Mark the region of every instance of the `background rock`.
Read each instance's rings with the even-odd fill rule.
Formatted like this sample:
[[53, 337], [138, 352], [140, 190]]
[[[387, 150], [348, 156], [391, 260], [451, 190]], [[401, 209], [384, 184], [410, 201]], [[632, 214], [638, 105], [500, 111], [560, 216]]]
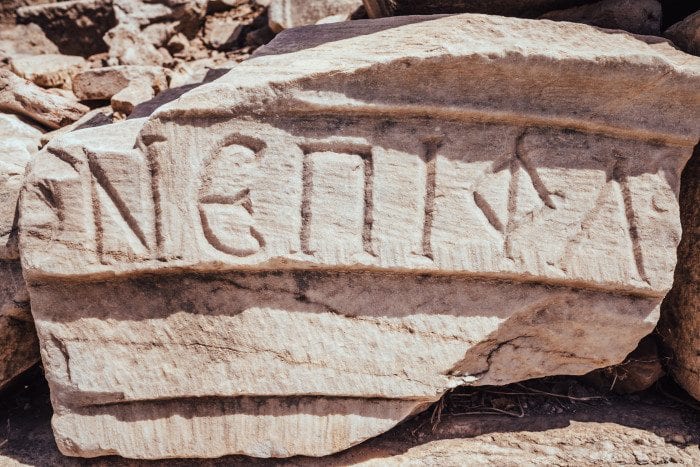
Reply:
[[700, 146], [697, 146], [693, 156], [684, 170], [681, 178], [680, 199], [683, 236], [678, 251], [678, 265], [675, 272], [674, 286], [664, 302], [658, 332], [663, 337], [671, 356], [671, 370], [675, 378], [691, 395], [700, 401], [700, 187]]
[[295, 27], [314, 24], [318, 21], [326, 17], [334, 15], [341, 14], [348, 16], [361, 5], [361, 0], [272, 0], [269, 7], [269, 24], [271, 29], [276, 32]]
[[45, 35], [39, 26], [35, 24], [29, 24], [25, 25], [16, 25], [4, 27], [0, 30], [0, 62], [4, 61], [8, 61], [14, 56], [24, 54], [28, 55], [49, 54], [58, 54], [58, 49]]
[[165, 69], [160, 67], [144, 66], [115, 66], [87, 70], [75, 76], [73, 83], [73, 91], [79, 100], [107, 100], [125, 88], [133, 84], [143, 84], [149, 86], [156, 92], [160, 92], [168, 88], [168, 82]]
[[12, 71], [19, 76], [33, 82], [39, 86], [46, 88], [59, 87], [70, 89], [72, 76], [80, 71], [88, 65], [85, 59], [79, 56], [72, 56], [53, 54], [43, 54], [41, 55], [30, 55], [16, 56], [10, 60], [10, 66]]
[[102, 38], [107, 31], [116, 25], [116, 19], [112, 5], [111, 0], [72, 0], [55, 3], [43, 4], [19, 8], [17, 12], [17, 20], [21, 23], [34, 23], [39, 25], [43, 30], [48, 38], [57, 45], [61, 53], [69, 55], [80, 55], [84, 57], [97, 53], [107, 51], [107, 45]]
[[10, 261], [0, 260], [0, 390], [19, 375], [30, 368], [38, 362], [40, 358], [38, 340], [30, 311], [29, 298], [22, 276], [19, 261]]
[[571, 21], [609, 29], [621, 29], [635, 34], [652, 35], [661, 35], [662, 8], [660, 3], [656, 0], [603, 0], [596, 3], [588, 4], [564, 10], [553, 11], [545, 14], [539, 18], [560, 21]]
[[548, 11], [566, 8], [592, 2], [592, 0], [493, 0], [489, 1], [477, 0], [364, 0], [364, 4], [370, 18], [399, 15], [449, 14], [456, 13], [482, 13], [486, 14], [532, 18], [536, 17]]
[[700, 55], [700, 10], [670, 27], [664, 32], [664, 36], [673, 41], [681, 49], [691, 54]]
[[19, 7], [37, 4], [48, 3], [54, 2], [56, 0], [3, 0], [0, 4], [0, 25], [4, 27], [8, 25], [14, 25], [16, 22], [16, 11]]
[[16, 377], [39, 361], [39, 351], [38, 340], [29, 307], [29, 297], [22, 276], [17, 245], [17, 205], [26, 165], [30, 159], [38, 150], [42, 132], [15, 116], [0, 113], [0, 390]]
[[90, 109], [70, 99], [52, 94], [6, 70], [0, 69], [0, 111], [13, 113], [27, 117], [49, 128], [54, 129], [64, 126], [78, 119]]

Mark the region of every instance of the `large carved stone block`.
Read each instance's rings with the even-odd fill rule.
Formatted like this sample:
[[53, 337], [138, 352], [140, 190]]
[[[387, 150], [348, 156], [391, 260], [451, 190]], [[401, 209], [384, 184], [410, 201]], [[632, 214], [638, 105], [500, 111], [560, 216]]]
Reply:
[[450, 17], [396, 18], [318, 26], [285, 32], [254, 58], [213, 83], [203, 85], [145, 118], [74, 132], [50, 143], [33, 164], [22, 195], [21, 250], [55, 409], [54, 428], [59, 447], [68, 455], [91, 456], [114, 453], [133, 458], [202, 457], [239, 453], [260, 456], [322, 455], [349, 447], [386, 430], [460, 384], [500, 384], [552, 374], [578, 374], [621, 361], [656, 324], [659, 303], [671, 285], [680, 230], [677, 195], [679, 174], [698, 137], [700, 62], [663, 43], [651, 45], [634, 36], [607, 33], [580, 25], [466, 15]]

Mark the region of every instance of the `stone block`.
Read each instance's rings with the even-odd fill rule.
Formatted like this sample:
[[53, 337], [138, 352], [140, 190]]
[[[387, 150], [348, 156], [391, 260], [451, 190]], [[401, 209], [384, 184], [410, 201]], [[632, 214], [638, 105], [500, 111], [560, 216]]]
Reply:
[[21, 202], [20, 247], [55, 410], [53, 426], [61, 452], [77, 457], [116, 454], [133, 458], [210, 457], [242, 453], [261, 457], [320, 456], [345, 449], [382, 432], [431, 404], [456, 385], [502, 384], [555, 374], [581, 374], [620, 362], [656, 324], [660, 302], [671, 286], [679, 239], [678, 178], [700, 134], [700, 61], [669, 46], [582, 25], [473, 15], [405, 17], [322, 25], [285, 31], [255, 56], [215, 81], [196, 88], [144, 118], [72, 132], [51, 142], [32, 163]]
[[274, 0], [270, 3], [269, 10], [269, 26], [275, 33], [290, 28], [314, 24], [318, 21], [329, 16], [341, 14], [347, 17], [363, 4], [360, 0]]

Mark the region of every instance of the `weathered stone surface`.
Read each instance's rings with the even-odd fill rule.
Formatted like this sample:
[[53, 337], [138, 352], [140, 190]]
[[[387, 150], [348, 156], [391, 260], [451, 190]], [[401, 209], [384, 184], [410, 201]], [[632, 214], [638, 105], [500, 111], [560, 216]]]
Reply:
[[194, 37], [206, 12], [207, 0], [163, 0], [155, 2], [148, 0], [114, 0], [114, 7], [118, 23], [123, 26], [135, 26], [140, 29], [154, 23], [163, 23], [173, 27], [173, 33], [182, 32], [189, 38]]
[[581, 23], [599, 27], [614, 29], [620, 29], [637, 34], [660, 35], [661, 31], [662, 11], [661, 4], [656, 0], [603, 0], [598, 2], [562, 10], [552, 11], [541, 16], [542, 19], [548, 19], [558, 21], [568, 21]]
[[38, 362], [40, 358], [38, 340], [32, 319], [29, 303], [29, 297], [23, 280], [19, 261], [10, 261], [0, 260], [0, 390], [15, 378]]
[[679, 237], [678, 176], [698, 138], [700, 62], [668, 45], [574, 24], [463, 15], [347, 22], [285, 31], [258, 55], [216, 81], [198, 87], [147, 117], [95, 129], [79, 130], [52, 141], [34, 160], [21, 202], [21, 252], [56, 412], [53, 424], [60, 450], [71, 455], [93, 456], [110, 453], [137, 458], [217, 456], [233, 452], [259, 456], [324, 455], [380, 433], [459, 384], [500, 384], [554, 374], [582, 374], [620, 361], [653, 329], [662, 297], [671, 286]]
[[148, 83], [135, 83], [123, 89], [114, 95], [111, 99], [111, 105], [115, 112], [119, 112], [126, 115], [130, 115], [136, 106], [153, 98], [155, 94], [152, 86]]
[[664, 32], [664, 36], [670, 39], [679, 47], [686, 52], [696, 55], [700, 55], [700, 10], [670, 27]]
[[214, 49], [225, 50], [229, 49], [237, 44], [243, 31], [243, 24], [239, 21], [231, 20], [224, 18], [219, 18], [214, 16], [207, 20], [204, 31], [204, 39], [207, 44]]
[[370, 18], [376, 18], [397, 15], [417, 15], [455, 13], [481, 13], [497, 15], [533, 18], [548, 11], [566, 8], [591, 2], [588, 0], [491, 0], [487, 1], [481, 0], [363, 0], [365, 7]]
[[109, 45], [109, 57], [108, 64], [113, 65], [130, 65], [137, 66], [141, 65], [152, 66], [161, 66], [164, 62], [164, 57], [154, 45], [136, 28], [124, 26], [120, 25], [110, 30], [104, 37], [105, 42]]
[[361, 0], [274, 0], [270, 3], [269, 10], [269, 25], [272, 30], [276, 32], [295, 27], [314, 24], [318, 21], [332, 15], [342, 14], [348, 16], [359, 7], [361, 6]]
[[0, 61], [8, 61], [12, 57], [21, 54], [33, 55], [58, 53], [58, 49], [55, 44], [48, 40], [40, 27], [34, 24], [20, 25], [5, 26], [0, 29]]
[[3, 0], [0, 4], [0, 24], [4, 27], [8, 25], [14, 25], [16, 21], [16, 10], [20, 7], [37, 4], [47, 3], [51, 3], [56, 0]]
[[42, 134], [39, 130], [23, 121], [15, 115], [0, 113], [0, 260], [18, 260], [16, 214], [17, 203], [26, 165], [39, 148], [39, 141]]
[[662, 305], [662, 318], [657, 329], [672, 353], [671, 368], [674, 378], [694, 397], [700, 401], [700, 146], [698, 146], [682, 175], [680, 200], [683, 235], [678, 251], [678, 260], [673, 288]]
[[85, 59], [79, 56], [70, 56], [55, 54], [45, 54], [41, 55], [25, 55], [14, 57], [10, 62], [10, 66], [11, 70], [21, 77], [31, 81], [40, 86], [45, 88], [58, 87], [64, 87], [69, 89], [71, 86], [71, 77], [88, 65]]
[[110, 29], [116, 25], [116, 20], [111, 0], [71, 0], [54, 3], [42, 4], [18, 8], [17, 13], [18, 23], [36, 23], [43, 29], [49, 39], [57, 45], [61, 53], [71, 55], [81, 55], [85, 57], [97, 53], [107, 51], [107, 46], [102, 37]]
[[7, 70], [0, 69], [0, 111], [15, 113], [29, 118], [49, 128], [56, 129], [75, 121], [88, 112], [89, 108], [70, 99], [50, 93]]
[[110, 67], [96, 68], [85, 71], [75, 76], [73, 82], [73, 91], [80, 100], [106, 100], [132, 84], [144, 84], [153, 88], [156, 93], [168, 88], [166, 70], [160, 67], [146, 66], [124, 65]]
[[39, 359], [38, 341], [29, 308], [29, 300], [18, 259], [16, 214], [18, 199], [26, 164], [38, 150], [41, 132], [13, 115], [0, 113], [0, 389], [21, 373], [36, 363]]

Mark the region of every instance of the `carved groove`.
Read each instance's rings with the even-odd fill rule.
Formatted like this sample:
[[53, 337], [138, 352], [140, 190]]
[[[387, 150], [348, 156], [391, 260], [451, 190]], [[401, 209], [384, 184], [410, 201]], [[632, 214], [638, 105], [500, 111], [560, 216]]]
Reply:
[[509, 162], [509, 168], [511, 175], [509, 183], [508, 191], [507, 214], [508, 212], [507, 223], [504, 235], [504, 246], [506, 258], [514, 259], [512, 248], [512, 240], [511, 235], [517, 227], [515, 219], [515, 215], [517, 211], [517, 194], [520, 175], [518, 170], [519, 166], [517, 157], [512, 157]]
[[502, 234], [505, 233], [505, 229], [494, 210], [481, 194], [480, 194], [474, 190], [473, 195], [476, 206], [481, 210], [487, 220], [493, 228]]
[[[149, 249], [146, 237], [135, 218], [117, 191], [111, 183], [103, 170], [95, 160], [97, 156], [91, 153], [87, 153], [88, 163], [89, 169], [93, 176], [93, 181], [97, 183], [105, 192], [111, 200], [117, 209], [119, 213], [127, 225], [145, 248]], [[96, 186], [93, 195], [93, 204], [99, 205], [99, 200], [96, 199]]]
[[156, 248], [156, 252], [158, 259], [163, 259], [164, 255], [163, 216], [163, 212], [159, 187], [159, 179], [161, 171], [160, 163], [158, 162], [157, 145], [161, 144], [168, 140], [164, 137], [159, 135], [155, 136], [151, 135], [143, 135], [140, 144], [145, 145], [145, 151], [148, 155], [147, 160], [151, 187], [151, 193], [154, 209], [154, 229]]
[[522, 140], [524, 135], [520, 135], [516, 144], [516, 149], [515, 156], [530, 177], [533, 186], [544, 204], [551, 209], [557, 209], [551, 197], [550, 194], [531, 161], [526, 157], [522, 148]]
[[645, 282], [649, 282], [645, 269], [644, 260], [642, 252], [638, 225], [632, 202], [632, 194], [629, 187], [628, 176], [625, 167], [625, 160], [618, 156], [612, 171], [612, 179], [617, 185], [623, 198], [625, 216], [627, 221], [628, 230], [632, 246], [632, 251], [636, 267], [640, 276]]
[[300, 243], [301, 249], [304, 254], [311, 255], [314, 253], [310, 247], [311, 225], [312, 218], [311, 203], [311, 195], [313, 187], [313, 177], [310, 157], [310, 153], [305, 152], [303, 157], [302, 168], [302, 183], [301, 206], [301, 218]]
[[364, 165], [364, 206], [363, 225], [362, 240], [364, 252], [376, 257], [372, 244], [373, 211], [374, 207], [373, 200], [373, 188], [374, 164], [371, 152], [360, 154]]
[[432, 248], [431, 240], [434, 218], [436, 183], [436, 162], [437, 152], [441, 143], [441, 139], [433, 137], [424, 141], [425, 151], [423, 158], [425, 167], [425, 175], [426, 181], [424, 199], [424, 220], [422, 238], [422, 245], [423, 255], [431, 260], [434, 259]]

